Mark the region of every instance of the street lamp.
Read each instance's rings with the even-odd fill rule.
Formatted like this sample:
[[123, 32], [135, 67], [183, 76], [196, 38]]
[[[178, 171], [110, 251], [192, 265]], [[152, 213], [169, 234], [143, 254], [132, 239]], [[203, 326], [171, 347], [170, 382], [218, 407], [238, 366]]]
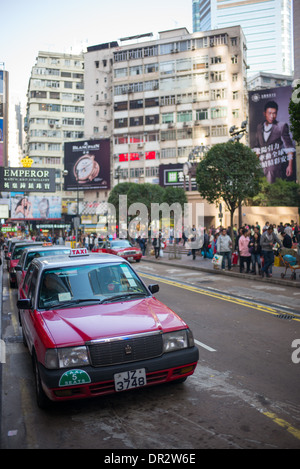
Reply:
[[192, 180], [191, 182], [192, 177], [195, 177], [196, 173], [196, 169], [197, 165], [201, 160], [207, 152], [209, 149], [209, 147], [204, 145], [200, 145], [193, 148], [189, 154], [187, 162], [183, 164], [184, 184], [184, 190], [186, 190], [186, 177], [189, 176], [189, 191], [193, 190], [192, 189]]
[[248, 124], [247, 120], [246, 120], [242, 122], [240, 129], [239, 129], [234, 125], [229, 129], [229, 133], [231, 137], [228, 141], [237, 142], [247, 133], [247, 124]]

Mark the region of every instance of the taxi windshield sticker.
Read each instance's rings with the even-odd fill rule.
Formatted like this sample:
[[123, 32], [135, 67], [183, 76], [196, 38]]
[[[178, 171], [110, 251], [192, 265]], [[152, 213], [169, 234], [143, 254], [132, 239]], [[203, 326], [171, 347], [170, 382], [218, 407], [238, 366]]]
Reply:
[[90, 377], [84, 370], [76, 369], [74, 370], [70, 370], [66, 372], [62, 375], [60, 379], [59, 384], [60, 387], [78, 385], [86, 384], [91, 383], [91, 381]]

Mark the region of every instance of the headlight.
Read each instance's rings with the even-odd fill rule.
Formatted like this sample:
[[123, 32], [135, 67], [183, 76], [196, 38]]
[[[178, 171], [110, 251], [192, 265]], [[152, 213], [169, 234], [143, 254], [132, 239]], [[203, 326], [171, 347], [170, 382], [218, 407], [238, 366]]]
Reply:
[[89, 364], [89, 360], [86, 347], [82, 346], [81, 347], [63, 348], [53, 349], [49, 349], [46, 351], [45, 362], [45, 366], [50, 369], [67, 368], [75, 367], [80, 366], [85, 366]]
[[181, 330], [163, 334], [163, 349], [164, 353], [175, 351], [194, 346], [194, 341], [192, 333], [189, 329]]

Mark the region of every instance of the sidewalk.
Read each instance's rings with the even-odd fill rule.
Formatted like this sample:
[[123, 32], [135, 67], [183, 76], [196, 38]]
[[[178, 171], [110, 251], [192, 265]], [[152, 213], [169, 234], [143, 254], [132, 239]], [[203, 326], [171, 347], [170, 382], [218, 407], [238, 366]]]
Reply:
[[232, 271], [217, 269], [212, 265], [212, 260], [207, 258], [205, 260], [202, 256], [197, 255], [195, 260], [193, 260], [192, 256], [187, 256], [188, 251], [181, 246], [180, 246], [175, 259], [174, 257], [174, 253], [169, 251], [168, 247], [162, 252], [164, 253], [163, 257], [156, 259], [153, 255], [147, 254], [142, 258], [142, 262], [157, 263], [174, 267], [174, 266], [188, 269], [201, 271], [217, 275], [223, 275], [247, 279], [254, 281], [291, 286], [296, 288], [300, 288], [300, 269], [295, 270], [296, 276], [296, 280], [291, 280], [291, 276], [293, 272], [290, 268], [287, 269], [284, 279], [280, 275], [285, 273], [285, 267], [277, 267], [273, 265], [272, 270], [272, 277], [268, 278], [263, 278], [259, 275], [240, 273], [238, 265], [232, 265]]

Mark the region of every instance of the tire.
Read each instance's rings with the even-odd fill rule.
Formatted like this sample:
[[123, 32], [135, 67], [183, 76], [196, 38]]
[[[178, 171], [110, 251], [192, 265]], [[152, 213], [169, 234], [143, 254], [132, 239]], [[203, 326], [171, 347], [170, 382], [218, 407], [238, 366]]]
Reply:
[[35, 352], [33, 352], [33, 358], [32, 356], [33, 364], [33, 370], [35, 381], [36, 397], [37, 403], [39, 408], [44, 409], [45, 409], [49, 408], [51, 400], [50, 402], [49, 398], [46, 395], [42, 387], [42, 385], [39, 371], [37, 358]]

